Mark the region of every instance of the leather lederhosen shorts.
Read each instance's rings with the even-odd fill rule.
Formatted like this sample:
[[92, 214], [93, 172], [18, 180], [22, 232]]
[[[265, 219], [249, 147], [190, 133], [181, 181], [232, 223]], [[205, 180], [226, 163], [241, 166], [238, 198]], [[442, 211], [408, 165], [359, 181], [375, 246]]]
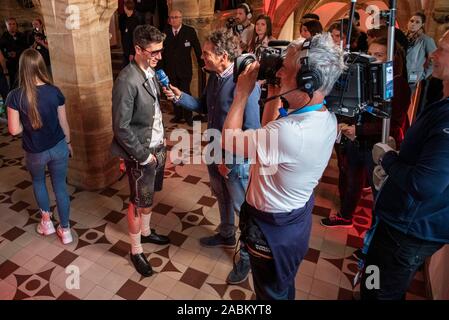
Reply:
[[154, 192], [162, 190], [166, 157], [167, 154], [165, 145], [163, 145], [150, 149], [151, 153], [156, 157], [157, 161], [146, 165], [141, 165], [137, 162], [133, 161], [125, 160], [126, 172], [128, 176], [130, 191], [130, 202], [139, 208], [147, 208], [152, 207]]

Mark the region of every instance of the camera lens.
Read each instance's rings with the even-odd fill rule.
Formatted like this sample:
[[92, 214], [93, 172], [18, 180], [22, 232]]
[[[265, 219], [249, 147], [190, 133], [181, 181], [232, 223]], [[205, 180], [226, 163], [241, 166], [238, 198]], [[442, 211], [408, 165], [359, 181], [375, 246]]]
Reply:
[[246, 67], [257, 60], [256, 56], [253, 54], [243, 54], [236, 58], [234, 65], [234, 70], [233, 74], [234, 78], [234, 82], [237, 82], [238, 76], [244, 71]]

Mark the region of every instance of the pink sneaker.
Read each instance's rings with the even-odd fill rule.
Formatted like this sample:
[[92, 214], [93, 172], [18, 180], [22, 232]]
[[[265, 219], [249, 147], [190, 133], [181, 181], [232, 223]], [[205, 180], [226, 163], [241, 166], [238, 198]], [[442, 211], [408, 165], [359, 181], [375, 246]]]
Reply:
[[52, 234], [55, 233], [55, 229], [53, 223], [50, 218], [50, 214], [46, 213], [42, 213], [42, 216], [40, 221], [37, 225], [36, 230], [40, 235], [44, 235], [47, 236]]
[[68, 244], [72, 242], [73, 240], [73, 239], [70, 228], [63, 228], [60, 226], [58, 226], [57, 230], [57, 234], [62, 242], [64, 244]]

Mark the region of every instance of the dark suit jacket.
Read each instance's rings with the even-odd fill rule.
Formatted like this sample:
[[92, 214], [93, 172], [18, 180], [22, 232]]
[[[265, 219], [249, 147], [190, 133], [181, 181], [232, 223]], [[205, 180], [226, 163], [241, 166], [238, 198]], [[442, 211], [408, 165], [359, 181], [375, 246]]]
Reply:
[[125, 13], [119, 15], [119, 28], [121, 35], [121, 39], [123, 52], [124, 56], [129, 57], [130, 54], [135, 55], [135, 51], [133, 43], [133, 33], [136, 28], [139, 24], [139, 19], [135, 13], [129, 17]]
[[194, 49], [197, 61], [200, 67], [204, 67], [204, 63], [201, 57], [201, 48], [195, 29], [189, 26], [183, 24], [176, 37], [174, 37], [171, 26], [167, 26], [164, 31], [167, 36], [164, 42], [164, 47], [163, 58], [161, 61], [160, 67], [164, 69], [169, 78], [179, 78], [191, 81], [192, 75], [192, 70], [191, 49]]
[[155, 104], [160, 98], [159, 86], [153, 77], [157, 93], [156, 97], [152, 91], [150, 85], [144, 73], [133, 60], [119, 74], [114, 84], [112, 94], [112, 121], [114, 137], [111, 146], [111, 153], [124, 159], [133, 161], [144, 162], [149, 157], [150, 153], [149, 144], [150, 146], [155, 110]]

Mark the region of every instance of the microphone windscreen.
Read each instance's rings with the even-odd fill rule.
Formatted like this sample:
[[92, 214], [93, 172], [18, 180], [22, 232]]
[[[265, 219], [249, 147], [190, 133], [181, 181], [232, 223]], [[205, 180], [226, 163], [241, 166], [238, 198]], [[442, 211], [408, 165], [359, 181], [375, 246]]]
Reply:
[[169, 79], [168, 77], [162, 69], [160, 69], [156, 71], [156, 76], [158, 80], [161, 84], [163, 86], [169, 88]]

